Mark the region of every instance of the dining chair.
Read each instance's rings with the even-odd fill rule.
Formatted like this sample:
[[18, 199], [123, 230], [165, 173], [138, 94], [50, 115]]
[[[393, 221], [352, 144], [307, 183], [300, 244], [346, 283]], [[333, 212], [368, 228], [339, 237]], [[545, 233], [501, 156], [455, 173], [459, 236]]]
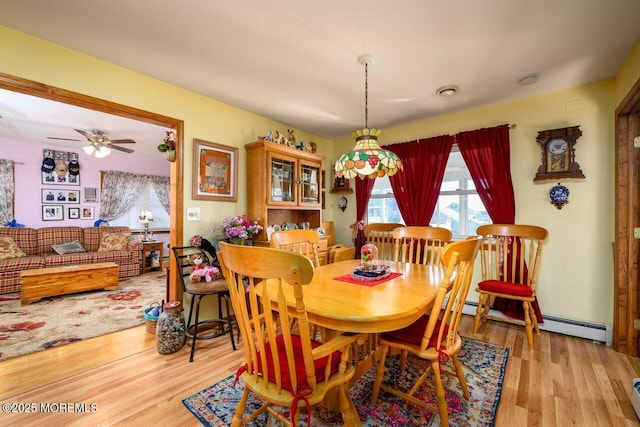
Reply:
[[[442, 426], [448, 426], [448, 408], [442, 378], [441, 365], [448, 360], [452, 361], [465, 398], [470, 398], [462, 366], [458, 357], [462, 342], [458, 329], [462, 313], [469, 290], [472, 277], [474, 264], [482, 237], [476, 236], [447, 245], [441, 256], [444, 272], [432, 310], [407, 327], [380, 335], [381, 353], [376, 372], [371, 399], [371, 405], [376, 403], [381, 389], [405, 400], [410, 403], [438, 412]], [[404, 372], [406, 358], [408, 353], [430, 364], [410, 388], [400, 382], [392, 385], [383, 384], [386, 357], [390, 349], [399, 350], [401, 354], [399, 370], [401, 376]], [[437, 409], [416, 396], [430, 372], [433, 372], [437, 402]]]
[[318, 231], [299, 229], [295, 230], [276, 231], [271, 235], [270, 244], [271, 248], [283, 249], [299, 253], [309, 258], [315, 267], [319, 267], [320, 265], [317, 248], [318, 249], [319, 236]]
[[[191, 303], [186, 328], [186, 337], [192, 340], [189, 362], [193, 361], [197, 340], [202, 340], [216, 338], [229, 333], [233, 350], [237, 350], [233, 334], [229, 301], [229, 293], [224, 276], [207, 282], [205, 278], [195, 283], [190, 277], [192, 271], [191, 256], [201, 256], [204, 265], [209, 265], [209, 259], [202, 249], [192, 246], [172, 247], [178, 270], [178, 276], [181, 282], [183, 293], [193, 296]], [[206, 296], [215, 296], [217, 300], [218, 317], [204, 320], [199, 319], [201, 302]], [[223, 319], [222, 304], [224, 299], [227, 317]], [[213, 328], [212, 325], [218, 325], [218, 328]], [[201, 330], [206, 334], [200, 335]]]
[[328, 239], [327, 262], [331, 263], [355, 258], [355, 247], [337, 243], [336, 236], [335, 225], [334, 221], [323, 221], [322, 226]]
[[[314, 267], [306, 256], [290, 251], [261, 247], [239, 246], [221, 243], [220, 261], [229, 288], [233, 310], [236, 314], [245, 351], [245, 357], [236, 377], [244, 381], [244, 389], [231, 424], [235, 427], [246, 424], [267, 411], [287, 426], [297, 426], [302, 405], [307, 407], [307, 424], [311, 426], [311, 406], [321, 402], [330, 390], [336, 389], [344, 425], [350, 426], [359, 420], [357, 412], [348, 394], [348, 383], [355, 372], [350, 360], [350, 346], [360, 339], [360, 335], [348, 334], [337, 334], [324, 343], [312, 340], [305, 305], [303, 287], [313, 279]], [[250, 392], [261, 398], [264, 404], [252, 413], [244, 417]], [[290, 408], [290, 419], [281, 414], [277, 407]], [[284, 294], [288, 293], [289, 303], [295, 302], [295, 310], [288, 305]]]
[[[536, 287], [543, 245], [548, 235], [548, 231], [542, 227], [532, 225], [510, 224], [490, 224], [477, 227], [477, 233], [485, 238], [480, 251], [482, 274], [481, 280], [477, 285], [476, 291], [480, 294], [474, 321], [473, 333], [477, 333], [482, 321], [489, 319], [525, 326], [529, 348], [533, 350], [533, 330], [540, 334], [537, 316], [532, 305], [536, 299]], [[510, 317], [493, 316], [488, 312], [496, 297], [518, 302], [522, 304], [523, 320]]]
[[394, 258], [394, 253], [395, 247], [392, 234], [393, 230], [398, 227], [404, 227], [404, 224], [398, 223], [371, 223], [364, 226], [363, 230], [365, 238], [365, 244], [374, 244], [378, 250], [378, 256], [380, 260], [387, 260], [392, 261]]
[[392, 233], [395, 244], [394, 261], [398, 262], [431, 265], [439, 265], [442, 253], [446, 245], [451, 241], [452, 235], [451, 231], [442, 227], [418, 226], [406, 226], [395, 228]]

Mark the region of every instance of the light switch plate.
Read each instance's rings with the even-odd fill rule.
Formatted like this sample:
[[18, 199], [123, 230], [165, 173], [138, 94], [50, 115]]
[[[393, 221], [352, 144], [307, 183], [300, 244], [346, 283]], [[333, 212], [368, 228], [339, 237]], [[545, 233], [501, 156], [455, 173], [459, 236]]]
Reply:
[[635, 227], [633, 232], [635, 240], [636, 239], [640, 239], [640, 227]]
[[200, 221], [200, 208], [187, 208], [187, 213], [186, 217], [187, 221]]

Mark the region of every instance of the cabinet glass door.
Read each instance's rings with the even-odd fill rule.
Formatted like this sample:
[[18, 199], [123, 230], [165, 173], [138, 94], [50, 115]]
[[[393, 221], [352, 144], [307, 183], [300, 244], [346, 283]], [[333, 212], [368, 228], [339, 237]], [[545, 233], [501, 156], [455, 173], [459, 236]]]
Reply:
[[283, 159], [273, 157], [271, 160], [271, 192], [270, 196], [272, 201], [277, 202], [296, 202], [295, 185], [295, 162]]
[[301, 194], [300, 199], [301, 203], [319, 204], [320, 200], [320, 170], [317, 166], [313, 166], [301, 163], [301, 173], [300, 177], [301, 185]]

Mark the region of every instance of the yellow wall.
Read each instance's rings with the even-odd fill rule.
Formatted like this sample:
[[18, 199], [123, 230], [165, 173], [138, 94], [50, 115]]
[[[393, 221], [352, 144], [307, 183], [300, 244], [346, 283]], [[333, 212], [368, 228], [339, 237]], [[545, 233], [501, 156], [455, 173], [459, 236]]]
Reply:
[[[614, 109], [640, 74], [640, 49], [637, 45], [618, 82], [610, 80], [549, 94], [423, 121], [382, 131], [380, 141], [385, 144], [509, 123], [518, 124], [511, 132], [512, 150], [512, 172], [516, 196], [516, 222], [539, 224], [549, 229], [550, 234], [543, 257], [538, 292], [543, 314], [599, 323], [611, 323], [612, 316], [613, 282], [611, 244], [614, 234], [613, 169]], [[243, 145], [270, 129], [286, 130], [294, 124], [281, 124], [168, 84], [0, 26], [0, 71], [32, 80], [184, 120], [187, 159], [192, 149], [192, 139], [197, 138], [240, 147], [239, 199], [237, 203], [191, 201], [191, 163], [185, 163], [185, 207], [201, 207], [202, 222], [184, 222], [186, 240], [193, 234], [210, 235], [210, 230], [224, 217], [246, 212], [246, 202], [243, 196], [247, 192], [245, 175], [246, 157]], [[549, 204], [548, 191], [555, 182], [532, 183], [540, 158], [540, 149], [535, 140], [538, 131], [579, 124], [584, 133], [577, 143], [577, 157], [587, 180], [561, 180], [570, 190], [570, 203], [560, 210]], [[355, 196], [348, 196], [349, 206], [343, 214], [337, 207], [338, 195], [327, 193], [327, 208], [323, 219], [335, 219], [340, 243], [350, 242], [349, 227], [355, 216]], [[318, 142], [319, 153], [327, 158], [324, 167], [329, 172], [338, 154], [351, 148], [355, 141], [350, 137], [333, 142], [296, 129], [296, 138]]]
[[625, 63], [619, 72], [617, 77], [616, 100], [616, 106], [618, 106], [640, 78], [640, 41], [638, 41], [633, 50], [625, 62]]
[[[611, 323], [613, 294], [612, 245], [614, 235], [613, 164], [615, 80], [608, 80], [603, 82], [450, 115], [383, 130], [380, 139], [382, 145], [494, 126], [507, 123], [518, 125], [510, 131], [512, 165], [511, 169], [516, 199], [516, 222], [535, 224], [548, 228], [550, 235], [544, 249], [538, 285], [538, 296], [543, 314], [598, 323]], [[541, 150], [536, 141], [537, 131], [580, 125], [584, 135], [576, 143], [576, 158], [586, 176], [585, 180], [560, 180], [570, 191], [569, 203], [559, 210], [549, 203], [548, 190], [558, 182], [533, 183], [533, 179], [540, 163]], [[348, 225], [355, 219], [355, 196], [349, 196], [348, 211], [334, 213], [340, 242], [346, 242], [350, 238]], [[353, 137], [335, 141], [334, 155], [350, 149], [354, 143]], [[474, 291], [468, 299], [478, 301]]]
[[[238, 203], [191, 200], [192, 166], [189, 160], [184, 167], [185, 180], [184, 185], [185, 207], [200, 207], [202, 220], [198, 222], [184, 222], [184, 236], [187, 241], [192, 234], [200, 234], [211, 237], [211, 230], [225, 217], [246, 212], [246, 155], [243, 144], [255, 141], [259, 135], [265, 135], [269, 129], [285, 132], [289, 128], [294, 128], [298, 140], [316, 141], [319, 155], [329, 156], [332, 141], [308, 133], [296, 128], [293, 124], [282, 124], [163, 82], [27, 35], [5, 27], [0, 26], [0, 71], [9, 74], [137, 108], [183, 120], [184, 124], [185, 158], [191, 159], [193, 138], [239, 147]], [[327, 212], [324, 216], [330, 219], [333, 213]]]

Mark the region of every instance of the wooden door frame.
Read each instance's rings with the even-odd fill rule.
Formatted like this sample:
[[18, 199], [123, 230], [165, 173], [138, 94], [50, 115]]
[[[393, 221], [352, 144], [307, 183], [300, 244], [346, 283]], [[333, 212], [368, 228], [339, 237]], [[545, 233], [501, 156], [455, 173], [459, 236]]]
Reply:
[[[184, 145], [183, 140], [184, 122], [181, 120], [89, 96], [3, 73], [0, 73], [0, 88], [93, 110], [174, 129], [176, 133], [176, 149], [177, 157], [175, 162], [170, 163], [170, 189], [171, 193], [170, 208], [170, 246], [182, 246], [183, 236], [183, 218], [181, 214], [184, 210], [183, 173]], [[182, 301], [182, 288], [178, 284], [177, 269], [173, 257], [169, 257], [170, 261], [170, 299]]]
[[616, 110], [615, 136], [615, 231], [614, 254], [614, 308], [613, 331], [613, 349], [634, 356], [639, 356], [638, 331], [634, 329], [634, 319], [640, 318], [638, 279], [638, 265], [640, 250], [640, 241], [634, 238], [633, 228], [640, 227], [640, 148], [634, 148], [633, 138], [640, 135], [640, 80], [638, 80]]

